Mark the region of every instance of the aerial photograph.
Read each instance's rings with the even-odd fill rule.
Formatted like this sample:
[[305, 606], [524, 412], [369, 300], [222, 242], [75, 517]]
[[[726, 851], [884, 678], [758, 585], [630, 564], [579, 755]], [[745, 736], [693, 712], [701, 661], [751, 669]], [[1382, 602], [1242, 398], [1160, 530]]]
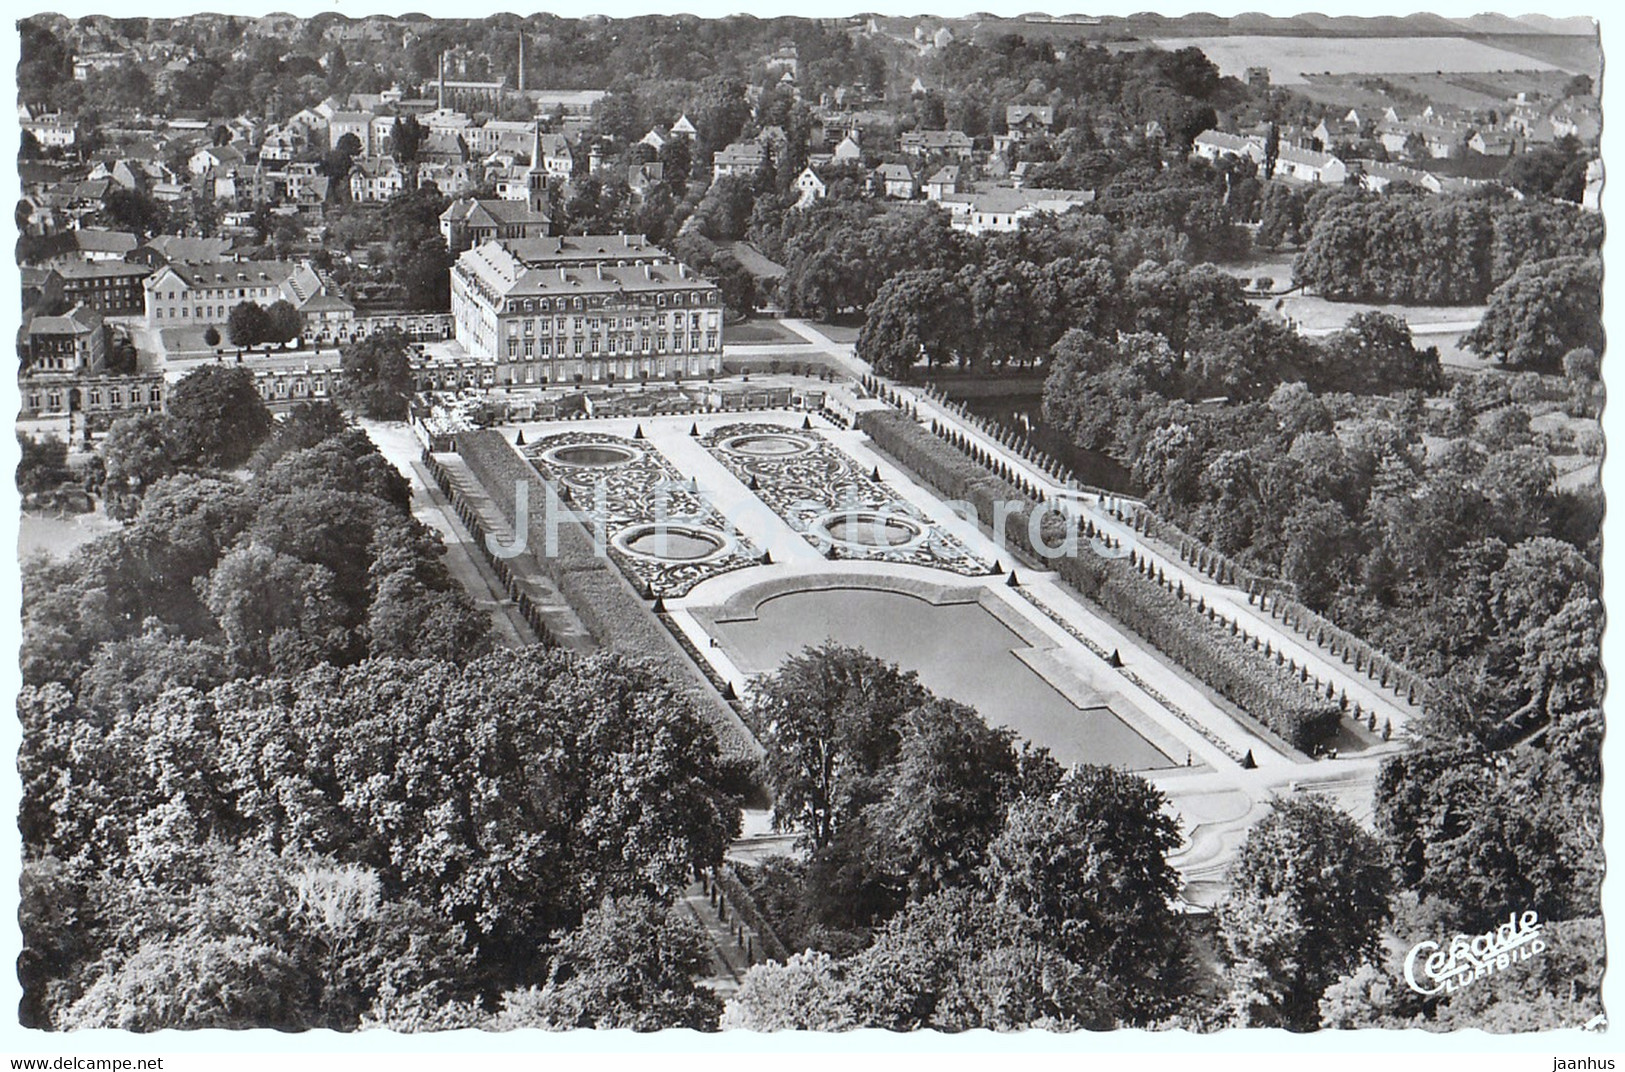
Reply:
[[67, 1053], [75, 1032], [212, 1028], [342, 1032], [353, 1047], [397, 1033], [601, 1030], [970, 1032], [1213, 1034], [1227, 1029], [1537, 1033], [1603, 1028], [1602, 49], [1596, 20], [1568, 16], [769, 13], [731, 15], [128, 13], [102, 15], [16, 15], [20, 627], [13, 1006], [0, 1015], [30, 1045]]

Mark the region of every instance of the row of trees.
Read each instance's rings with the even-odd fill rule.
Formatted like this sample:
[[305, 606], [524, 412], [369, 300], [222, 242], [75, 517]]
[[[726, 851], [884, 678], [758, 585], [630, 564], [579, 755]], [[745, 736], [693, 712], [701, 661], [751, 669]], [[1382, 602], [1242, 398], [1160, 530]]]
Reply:
[[[1296, 229], [1306, 244], [1294, 262], [1294, 280], [1331, 299], [1441, 304], [1469, 304], [1483, 301], [1525, 264], [1552, 258], [1594, 254], [1601, 248], [1602, 217], [1573, 206], [1547, 201], [1517, 201], [1493, 195], [1463, 197], [1389, 196], [1340, 190], [1333, 194], [1304, 200], [1302, 222], [1283, 227]], [[1297, 194], [1272, 195], [1282, 203], [1297, 198]]]

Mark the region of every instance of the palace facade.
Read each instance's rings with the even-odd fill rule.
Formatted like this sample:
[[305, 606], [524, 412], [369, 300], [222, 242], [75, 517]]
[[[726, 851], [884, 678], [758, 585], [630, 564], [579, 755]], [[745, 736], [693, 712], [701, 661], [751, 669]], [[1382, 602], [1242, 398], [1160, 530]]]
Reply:
[[638, 235], [589, 235], [585, 236], [490, 241], [462, 253], [452, 268], [451, 299], [456, 338], [467, 353], [492, 365], [494, 386], [620, 381], [702, 376], [721, 370], [723, 307], [718, 287]]

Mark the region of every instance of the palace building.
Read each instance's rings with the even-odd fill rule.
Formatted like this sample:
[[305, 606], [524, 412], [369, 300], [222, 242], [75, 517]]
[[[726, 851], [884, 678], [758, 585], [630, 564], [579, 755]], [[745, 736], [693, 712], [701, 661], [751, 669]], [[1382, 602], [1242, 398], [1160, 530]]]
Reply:
[[496, 386], [699, 376], [720, 371], [723, 307], [718, 287], [638, 235], [591, 235], [490, 241], [462, 253], [451, 269], [451, 300], [456, 338], [468, 354], [493, 365]]

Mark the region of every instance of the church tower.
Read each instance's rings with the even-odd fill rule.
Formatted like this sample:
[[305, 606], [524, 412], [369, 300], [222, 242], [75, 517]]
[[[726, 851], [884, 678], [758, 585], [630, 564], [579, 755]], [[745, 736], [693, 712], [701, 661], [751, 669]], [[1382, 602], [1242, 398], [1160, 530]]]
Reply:
[[536, 121], [533, 127], [533, 134], [530, 169], [527, 174], [527, 203], [532, 212], [546, 212], [548, 207], [548, 196], [547, 173], [543, 154], [541, 125], [540, 121]]

